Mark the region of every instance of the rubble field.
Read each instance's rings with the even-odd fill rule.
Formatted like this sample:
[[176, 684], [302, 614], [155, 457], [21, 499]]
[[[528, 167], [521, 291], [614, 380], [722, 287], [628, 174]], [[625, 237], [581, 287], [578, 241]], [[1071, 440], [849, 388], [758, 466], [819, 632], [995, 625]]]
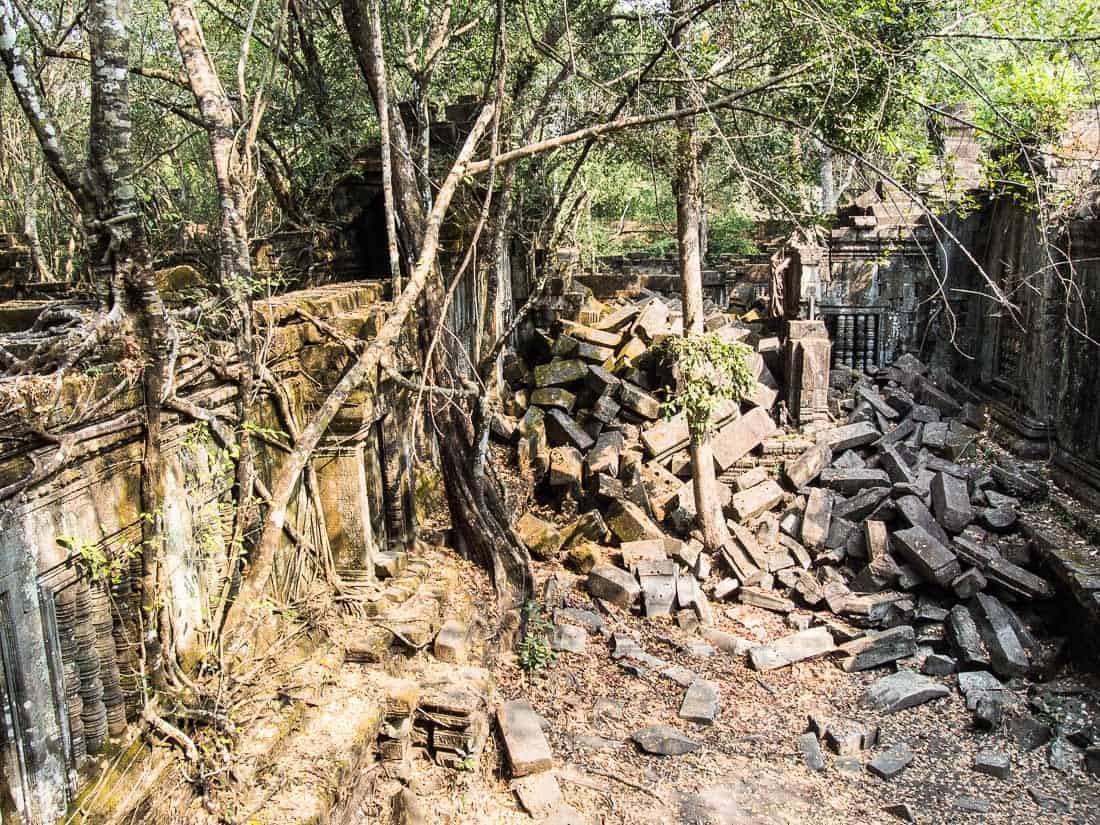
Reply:
[[504, 366], [510, 389], [492, 433], [512, 454], [532, 500], [514, 524], [536, 559], [542, 580], [537, 601], [527, 606], [526, 635], [557, 655], [551, 667], [505, 668], [497, 729], [518, 800], [538, 821], [660, 822], [1094, 822], [1100, 820], [1100, 681], [1077, 671], [1068, 654], [1077, 637], [1090, 635], [1043, 569], [1033, 530], [1049, 491], [1043, 467], [1014, 460], [985, 438], [986, 411], [949, 379], [907, 354], [869, 374], [835, 370], [828, 376], [827, 412], [792, 426], [775, 376], [820, 367], [763, 330], [709, 307], [706, 328], [744, 346], [756, 387], [741, 403], [726, 402], [713, 417], [712, 445], [728, 539], [713, 553], [705, 551], [696, 524], [687, 421], [664, 413], [680, 379], [659, 343], [682, 329], [678, 301], [645, 294], [610, 306], [588, 298], [574, 321], [557, 321], [525, 360], [513, 355]]

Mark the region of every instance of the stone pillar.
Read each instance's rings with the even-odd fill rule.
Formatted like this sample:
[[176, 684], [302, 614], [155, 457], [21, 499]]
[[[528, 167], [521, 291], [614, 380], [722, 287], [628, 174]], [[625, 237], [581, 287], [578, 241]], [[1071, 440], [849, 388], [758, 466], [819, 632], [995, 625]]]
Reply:
[[803, 321], [793, 320], [787, 322], [787, 336], [784, 353], [786, 403], [793, 422], [799, 425], [806, 425], [827, 419], [828, 411], [827, 398], [829, 379], [831, 344], [823, 321]]
[[371, 572], [378, 549], [373, 541], [363, 444], [359, 442], [330, 439], [321, 442], [311, 461], [317, 477], [326, 533], [329, 540], [336, 568], [340, 573]]

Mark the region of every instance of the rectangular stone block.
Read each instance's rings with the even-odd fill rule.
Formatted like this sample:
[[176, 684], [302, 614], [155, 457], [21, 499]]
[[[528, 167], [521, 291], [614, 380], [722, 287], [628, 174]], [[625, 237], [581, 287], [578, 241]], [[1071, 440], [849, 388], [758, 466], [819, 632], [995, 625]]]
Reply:
[[542, 730], [539, 716], [527, 700], [520, 699], [503, 702], [497, 713], [498, 722], [513, 776], [519, 777], [547, 770], [553, 766], [553, 757], [549, 743]]
[[974, 518], [967, 483], [954, 476], [941, 471], [933, 479], [931, 487], [933, 510], [938, 523], [949, 533], [957, 534], [962, 532]]
[[534, 379], [536, 387], [543, 387], [567, 385], [583, 380], [589, 372], [589, 365], [584, 361], [577, 359], [560, 360], [556, 359], [545, 364], [534, 367]]
[[893, 537], [895, 549], [927, 580], [945, 588], [961, 571], [957, 558], [946, 546], [920, 527], [911, 527], [894, 533]]
[[749, 650], [750, 663], [755, 670], [766, 671], [785, 667], [797, 662], [821, 656], [831, 652], [835, 647], [832, 635], [823, 627], [816, 627], [781, 638], [772, 643], [755, 647]]
[[822, 471], [820, 477], [820, 481], [823, 486], [836, 491], [845, 496], [855, 495], [867, 488], [876, 487], [891, 487], [891, 481], [884, 470], [859, 468], [853, 469], [834, 469], [830, 468]]
[[583, 452], [587, 451], [594, 445], [594, 439], [572, 418], [562, 410], [557, 408], [551, 408], [546, 411], [545, 422], [547, 435], [551, 446], [570, 445]]
[[806, 450], [795, 460], [786, 464], [785, 473], [788, 480], [795, 489], [799, 489], [805, 486], [818, 477], [823, 470], [830, 465], [833, 459], [833, 450], [826, 444], [819, 444]]
[[748, 490], [737, 493], [731, 499], [730, 508], [735, 519], [743, 522], [778, 505], [783, 499], [783, 491], [775, 482], [770, 480], [766, 482]]
[[778, 429], [767, 410], [760, 407], [756, 407], [744, 415], [726, 425], [715, 434], [712, 440], [712, 447], [716, 468], [720, 474], [751, 451]]
[[868, 422], [857, 422], [818, 433], [817, 442], [828, 446], [835, 452], [871, 444], [878, 440], [881, 434], [875, 426]]

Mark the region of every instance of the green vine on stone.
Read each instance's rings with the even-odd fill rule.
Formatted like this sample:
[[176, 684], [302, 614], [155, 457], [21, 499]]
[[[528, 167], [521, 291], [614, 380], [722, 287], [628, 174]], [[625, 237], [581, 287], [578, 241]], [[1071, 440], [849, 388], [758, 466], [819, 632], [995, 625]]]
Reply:
[[667, 338], [661, 344], [664, 357], [675, 365], [679, 373], [681, 386], [679, 393], [669, 392], [669, 399], [661, 406], [666, 419], [683, 411], [695, 440], [702, 439], [709, 433], [715, 414], [724, 401], [740, 402], [750, 395], [757, 381], [747, 360], [753, 351], [744, 344], [723, 339], [718, 333], [710, 332], [700, 335]]
[[57, 544], [76, 558], [77, 563], [85, 572], [91, 582], [115, 584], [121, 581], [123, 574], [128, 568], [130, 560], [138, 551], [134, 547], [110, 554], [97, 542], [90, 542], [75, 536], [63, 535], [56, 538]]

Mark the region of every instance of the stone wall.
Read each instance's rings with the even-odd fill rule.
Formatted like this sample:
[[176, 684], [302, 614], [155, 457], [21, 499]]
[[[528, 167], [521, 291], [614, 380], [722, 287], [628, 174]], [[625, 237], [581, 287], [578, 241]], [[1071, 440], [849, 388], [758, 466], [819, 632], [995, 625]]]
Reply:
[[[184, 662], [202, 654], [212, 608], [227, 583], [234, 513], [233, 461], [205, 426], [178, 412], [165, 413], [163, 459], [166, 496], [162, 514], [142, 513], [139, 477], [143, 446], [138, 389], [113, 395], [117, 374], [75, 373], [63, 384], [60, 404], [37, 425], [57, 434], [67, 434], [65, 422], [94, 410], [79, 426], [98, 430], [77, 442], [82, 453], [67, 469], [6, 502], [0, 513], [0, 661], [6, 679], [0, 680], [0, 695], [13, 721], [13, 734], [0, 752], [0, 804], [5, 822], [54, 823], [81, 785], [84, 767], [140, 713], [141, 695], [137, 679], [140, 632], [138, 609], [141, 586], [142, 521], [154, 516], [163, 520], [167, 585], [172, 593], [174, 644]], [[329, 545], [337, 569], [350, 588], [370, 580], [388, 556], [411, 547], [415, 515], [413, 467], [406, 427], [411, 412], [407, 392], [385, 382], [349, 398], [312, 461], [310, 485], [299, 490], [286, 519], [303, 541]], [[301, 308], [355, 337], [370, 339], [387, 309], [380, 282], [355, 282], [292, 293], [256, 305], [258, 331], [269, 338], [268, 364], [289, 400], [290, 414], [300, 427], [342, 373], [349, 355], [298, 314]], [[180, 356], [179, 395], [187, 402], [212, 411], [237, 432], [238, 389], [205, 356]], [[259, 477], [270, 487], [278, 456], [286, 449], [288, 427], [272, 397], [262, 396], [252, 419]], [[57, 444], [4, 441], [0, 459], [0, 487], [53, 458]], [[287, 574], [274, 583], [289, 598], [308, 591], [310, 575]], [[40, 398], [33, 380], [5, 388], [9, 397]], [[293, 543], [287, 537], [276, 569], [292, 570]], [[112, 565], [81, 560], [92, 556], [116, 560]], [[397, 369], [409, 371], [407, 358]]]

